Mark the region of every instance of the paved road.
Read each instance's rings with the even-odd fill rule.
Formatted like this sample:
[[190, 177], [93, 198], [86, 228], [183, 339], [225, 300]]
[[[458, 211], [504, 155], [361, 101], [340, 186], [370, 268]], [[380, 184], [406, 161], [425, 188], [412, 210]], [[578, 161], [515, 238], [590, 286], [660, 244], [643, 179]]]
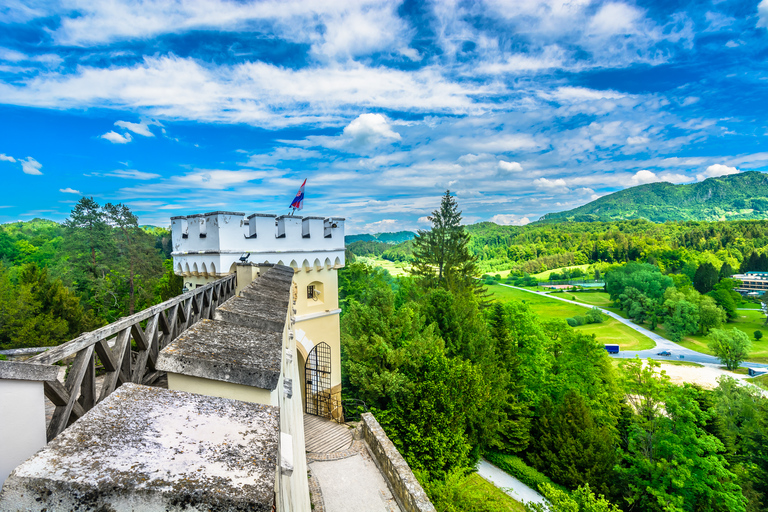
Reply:
[[520, 481], [484, 459], [481, 459], [478, 464], [477, 471], [479, 475], [499, 488], [512, 498], [521, 503], [528, 502], [545, 503], [544, 497], [536, 491]]
[[[618, 354], [610, 354], [616, 358], [633, 358], [638, 355], [641, 359], [649, 358], [662, 361], [666, 361], [683, 357], [685, 361], [721, 366], [720, 360], [716, 357], [686, 348], [642, 327], [615, 313], [602, 308], [598, 308], [603, 313], [613, 318], [634, 330], [646, 336], [657, 344], [653, 349], [638, 351], [623, 351]], [[549, 294], [506, 284], [498, 283], [498, 285], [507, 287], [538, 295], [545, 295], [550, 298], [589, 309], [596, 306], [590, 305]], [[768, 368], [768, 364], [745, 362], [741, 366], [757, 368]], [[669, 351], [672, 356], [657, 356], [660, 351]]]

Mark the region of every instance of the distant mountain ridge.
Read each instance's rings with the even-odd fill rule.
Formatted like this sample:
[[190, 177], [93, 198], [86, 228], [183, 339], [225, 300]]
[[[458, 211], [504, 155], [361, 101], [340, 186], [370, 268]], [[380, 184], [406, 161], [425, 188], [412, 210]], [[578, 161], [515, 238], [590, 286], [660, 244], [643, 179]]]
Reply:
[[546, 214], [536, 222], [548, 223], [568, 221], [579, 222], [625, 220], [642, 218], [655, 222], [678, 221], [710, 221], [768, 219], [768, 175], [756, 170], [732, 175], [710, 178], [698, 183], [678, 185], [664, 182], [635, 186], [604, 196], [589, 203], [571, 210]]
[[376, 241], [391, 244], [398, 244], [412, 239], [415, 237], [416, 233], [409, 231], [400, 231], [394, 232], [367, 234], [345, 235], [345, 246], [357, 241]]

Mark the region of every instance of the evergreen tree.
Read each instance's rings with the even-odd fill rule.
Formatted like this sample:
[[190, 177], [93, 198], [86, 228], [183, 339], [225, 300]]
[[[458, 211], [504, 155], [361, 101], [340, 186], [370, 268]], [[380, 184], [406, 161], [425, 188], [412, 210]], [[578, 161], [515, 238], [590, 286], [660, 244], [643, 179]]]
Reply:
[[735, 272], [734, 270], [728, 262], [724, 262], [721, 267], [719, 273], [719, 279], [730, 278]]
[[481, 285], [473, 278], [478, 275], [477, 256], [471, 254], [468, 245], [471, 238], [461, 223], [462, 218], [456, 200], [447, 189], [442, 199], [440, 207], [427, 218], [433, 223], [430, 231], [419, 230], [413, 241], [413, 252], [414, 262], [410, 272], [419, 278], [429, 287], [444, 287], [452, 290], [479, 289]]
[[707, 262], [699, 266], [696, 271], [693, 280], [694, 288], [702, 294], [710, 292], [720, 279], [720, 274], [716, 268], [711, 263]]

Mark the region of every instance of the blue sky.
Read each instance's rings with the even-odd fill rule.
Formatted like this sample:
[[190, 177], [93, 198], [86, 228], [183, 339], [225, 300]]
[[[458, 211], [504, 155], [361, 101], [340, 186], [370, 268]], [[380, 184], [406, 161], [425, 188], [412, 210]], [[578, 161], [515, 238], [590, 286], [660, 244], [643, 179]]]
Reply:
[[490, 0], [486, 2], [245, 1], [3, 0], [0, 4], [0, 172], [5, 181], [0, 197], [0, 223], [41, 217], [63, 220], [81, 195], [129, 205], [145, 224], [168, 225], [170, 216], [222, 209], [284, 214], [299, 185], [307, 177], [304, 215], [344, 215], [349, 233], [427, 228], [426, 218], [447, 188], [455, 192], [467, 222], [489, 220], [502, 224], [525, 224], [548, 212], [569, 209], [616, 190], [653, 181], [696, 182], [707, 177], [768, 168], [768, 1], [593, 2], [588, 0]]

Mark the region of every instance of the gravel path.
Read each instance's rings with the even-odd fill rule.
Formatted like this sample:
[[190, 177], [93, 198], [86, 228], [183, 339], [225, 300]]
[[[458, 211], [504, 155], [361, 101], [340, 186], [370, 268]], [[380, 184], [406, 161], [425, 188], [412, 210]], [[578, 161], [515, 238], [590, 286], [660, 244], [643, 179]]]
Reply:
[[544, 503], [545, 499], [541, 494], [520, 481], [484, 459], [481, 459], [478, 464], [477, 471], [479, 475], [499, 488], [512, 498], [521, 503], [528, 502]]

